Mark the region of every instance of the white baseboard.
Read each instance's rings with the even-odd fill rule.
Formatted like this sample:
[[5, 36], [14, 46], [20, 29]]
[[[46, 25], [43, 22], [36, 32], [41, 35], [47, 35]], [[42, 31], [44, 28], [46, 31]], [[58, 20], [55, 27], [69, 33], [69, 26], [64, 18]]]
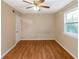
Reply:
[[24, 39], [20, 39], [23, 40], [56, 40], [56, 38], [45, 38], [47, 39], [43, 38], [45, 39], [41, 38], [37, 39], [38, 38], [34, 39], [31, 39], [28, 38]]
[[57, 40], [56, 41], [59, 45], [60, 43], [60, 47], [61, 46], [71, 55], [76, 59], [79, 59], [75, 56], [73, 55], [75, 54], [73, 54], [66, 48]]
[[11, 48], [10, 47], [8, 51], [6, 51], [2, 56], [1, 54], [1, 58], [2, 58], [9, 52], [15, 47], [18, 42], [16, 42]]

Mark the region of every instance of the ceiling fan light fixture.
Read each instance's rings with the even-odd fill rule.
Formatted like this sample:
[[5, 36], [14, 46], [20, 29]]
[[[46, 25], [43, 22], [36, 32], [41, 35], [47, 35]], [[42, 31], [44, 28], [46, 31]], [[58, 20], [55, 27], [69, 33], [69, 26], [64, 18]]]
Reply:
[[34, 10], [39, 10], [40, 8], [38, 6], [34, 6]]
[[46, 0], [35, 0], [32, 2], [28, 0], [23, 0], [23, 2], [28, 3], [34, 5], [32, 7], [27, 7], [26, 9], [32, 8], [33, 7], [34, 10], [39, 11], [40, 11], [40, 8], [50, 8], [50, 7], [44, 4], [44, 1]]

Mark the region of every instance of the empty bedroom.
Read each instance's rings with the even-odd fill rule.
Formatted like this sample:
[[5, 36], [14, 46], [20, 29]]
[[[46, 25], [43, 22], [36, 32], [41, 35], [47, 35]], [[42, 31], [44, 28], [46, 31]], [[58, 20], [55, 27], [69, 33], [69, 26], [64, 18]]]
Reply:
[[1, 3], [1, 59], [78, 59], [78, 0], [2, 0]]

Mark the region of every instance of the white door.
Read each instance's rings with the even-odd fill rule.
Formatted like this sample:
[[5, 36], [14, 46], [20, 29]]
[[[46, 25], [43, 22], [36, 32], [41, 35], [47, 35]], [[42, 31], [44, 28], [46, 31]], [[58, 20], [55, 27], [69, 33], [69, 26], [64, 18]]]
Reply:
[[17, 14], [16, 17], [16, 42], [20, 41], [21, 37], [21, 16], [20, 18]]

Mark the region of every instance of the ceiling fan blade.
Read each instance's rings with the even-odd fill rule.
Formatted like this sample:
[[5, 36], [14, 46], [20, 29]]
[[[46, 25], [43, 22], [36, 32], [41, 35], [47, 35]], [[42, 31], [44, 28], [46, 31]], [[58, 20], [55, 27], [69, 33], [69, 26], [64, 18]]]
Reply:
[[48, 6], [39, 6], [45, 8], [51, 8]]
[[44, 2], [46, 0], [34, 0], [35, 2], [35, 3], [39, 4]]
[[42, 3], [46, 0], [39, 0], [40, 3]]
[[26, 9], [29, 9], [33, 7], [34, 6], [29, 6], [31, 7], [26, 7]]
[[24, 0], [22, 1], [28, 3], [30, 4], [32, 4], [34, 3]]

